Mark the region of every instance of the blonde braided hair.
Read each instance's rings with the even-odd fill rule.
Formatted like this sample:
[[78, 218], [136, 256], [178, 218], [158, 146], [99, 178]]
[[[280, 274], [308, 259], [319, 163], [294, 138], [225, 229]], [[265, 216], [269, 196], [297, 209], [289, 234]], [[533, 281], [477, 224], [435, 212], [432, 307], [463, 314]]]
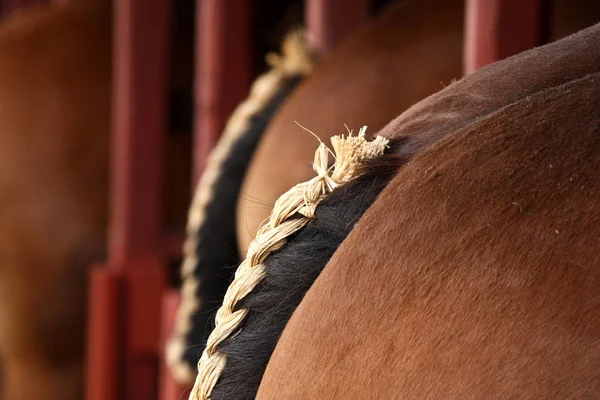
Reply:
[[187, 384], [193, 382], [196, 376], [196, 370], [182, 358], [186, 348], [191, 345], [187, 336], [192, 328], [192, 317], [201, 307], [197, 292], [201, 283], [195, 274], [201, 263], [196, 253], [200, 240], [199, 231], [206, 218], [207, 206], [215, 200], [214, 186], [221, 177], [225, 161], [231, 157], [234, 146], [250, 129], [253, 118], [260, 114], [273, 100], [284, 83], [295, 77], [307, 77], [317, 63], [315, 51], [307, 41], [303, 30], [293, 30], [286, 37], [282, 46], [282, 54], [271, 53], [267, 54], [267, 62], [272, 67], [270, 71], [260, 76], [253, 84], [247, 99], [236, 108], [229, 120], [219, 141], [209, 156], [205, 170], [197, 186], [188, 216], [187, 238], [183, 250], [184, 259], [181, 268], [182, 285], [181, 292], [181, 302], [176, 313], [174, 330], [166, 345], [165, 353], [167, 365], [176, 381]]
[[[300, 183], [281, 196], [276, 202], [269, 218], [258, 231], [257, 235], [248, 248], [247, 257], [238, 267], [233, 281], [226, 292], [222, 306], [218, 310], [215, 321], [215, 328], [208, 338], [208, 342], [198, 364], [198, 373], [189, 400], [209, 400], [212, 391], [223, 371], [227, 360], [226, 354], [217, 350], [219, 345], [234, 334], [241, 326], [249, 309], [235, 310], [237, 304], [255, 288], [267, 274], [264, 262], [269, 255], [284, 246], [288, 237], [302, 228], [315, 218], [315, 212], [318, 205], [326, 196], [338, 187], [359, 176], [364, 170], [364, 161], [380, 156], [388, 146], [388, 140], [380, 136], [369, 142], [365, 139], [366, 125], [355, 137], [350, 130], [348, 136], [335, 136], [331, 138], [333, 152], [322, 142], [316, 151], [313, 166], [317, 176], [306, 182]], [[329, 153], [333, 154], [335, 161], [333, 165], [328, 167]]]

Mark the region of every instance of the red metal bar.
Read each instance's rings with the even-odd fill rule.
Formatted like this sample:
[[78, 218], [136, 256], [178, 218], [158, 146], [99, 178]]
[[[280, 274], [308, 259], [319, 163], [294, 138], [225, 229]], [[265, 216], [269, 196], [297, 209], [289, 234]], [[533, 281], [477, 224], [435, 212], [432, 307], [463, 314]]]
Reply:
[[[173, 331], [174, 323], [173, 317], [175, 314], [179, 305], [180, 300], [179, 291], [175, 290], [168, 290], [163, 295], [163, 306], [162, 333], [163, 347]], [[163, 360], [161, 367], [160, 400], [177, 400], [187, 398], [189, 394], [190, 388], [180, 385], [173, 379], [168, 368]]]
[[155, 260], [162, 231], [162, 195], [163, 148], [166, 119], [169, 14], [171, 10], [169, 0], [126, 0], [115, 2], [114, 69], [114, 99], [113, 103], [114, 129], [112, 152], [112, 207], [110, 241], [110, 253], [111, 267], [124, 268], [130, 260]]
[[176, 259], [182, 256], [182, 251], [183, 245], [185, 238], [185, 234], [166, 234], [163, 239], [163, 254], [165, 259], [169, 260]]
[[124, 316], [122, 310], [122, 304], [124, 300], [124, 293], [121, 279], [111, 270], [102, 264], [93, 268], [90, 277], [89, 313], [95, 317], [89, 319], [88, 328], [88, 343], [92, 344], [88, 351], [88, 361], [86, 395], [86, 400], [111, 400], [120, 398], [119, 394], [122, 390], [122, 378], [124, 370], [122, 368], [122, 323]]
[[309, 37], [321, 53], [325, 54], [329, 52], [336, 46], [351, 32], [368, 19], [370, 10], [371, 0], [305, 0], [305, 7], [306, 23]]
[[[161, 213], [162, 207], [162, 157], [166, 118], [168, 51], [171, 9], [170, 0], [125, 0], [115, 2], [113, 97], [113, 130], [111, 176], [111, 216], [108, 269], [103, 273], [92, 273], [92, 295], [90, 313], [90, 353], [88, 381], [88, 400], [151, 400], [157, 398], [160, 336], [161, 295], [166, 283], [166, 272], [163, 266], [164, 256]], [[122, 288], [122, 292], [115, 301], [116, 286]], [[112, 338], [102, 341], [102, 333]], [[112, 339], [113, 334], [122, 335]]]
[[146, 263], [138, 265], [130, 264], [125, 275], [127, 284], [127, 307], [126, 336], [124, 337], [126, 346], [125, 361], [126, 368], [125, 399], [140, 400], [147, 400], [158, 399], [158, 387], [161, 346], [161, 326], [162, 294], [167, 284], [166, 270], [162, 264], [155, 264]]
[[194, 167], [193, 180], [194, 186], [204, 168], [207, 156], [217, 141], [222, 132], [228, 117], [238, 103], [246, 97], [253, 74], [251, 63], [251, 45], [252, 41], [251, 28], [251, 0], [197, 0], [197, 38], [196, 85], [195, 136]]
[[466, 0], [464, 66], [465, 75], [483, 66], [542, 44], [542, 31], [543, 15], [542, 10], [543, 0]]

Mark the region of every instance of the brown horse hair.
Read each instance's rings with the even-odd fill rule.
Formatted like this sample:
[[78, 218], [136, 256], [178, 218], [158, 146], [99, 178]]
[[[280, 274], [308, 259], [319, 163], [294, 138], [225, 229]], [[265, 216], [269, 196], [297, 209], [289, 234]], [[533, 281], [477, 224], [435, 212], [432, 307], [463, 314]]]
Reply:
[[268, 123], [279, 107], [302, 79], [309, 75], [317, 60], [316, 53], [307, 42], [302, 30], [294, 30], [284, 39], [281, 56], [273, 53], [267, 54], [267, 62], [272, 66], [271, 70], [256, 79], [246, 100], [238, 106], [230, 118], [220, 140], [210, 155], [204, 172], [196, 189], [188, 217], [187, 239], [184, 248], [184, 260], [181, 267], [182, 284], [181, 295], [182, 300], [177, 312], [174, 333], [167, 345], [166, 352], [167, 362], [175, 379], [183, 383], [192, 383], [196, 375], [196, 366], [201, 350], [198, 338], [204, 338], [206, 330], [212, 323], [212, 308], [220, 301], [232, 278], [231, 274], [221, 268], [237, 264], [240, 260], [235, 249], [237, 245], [235, 214], [235, 209], [243, 177], [258, 142]]
[[[432, 147], [399, 171], [337, 251], [294, 313], [269, 360], [257, 399], [324, 398], [328, 399], [361, 398], [595, 398], [600, 388], [598, 312], [600, 271], [596, 250], [600, 231], [597, 175], [600, 170], [600, 72], [592, 72], [581, 77], [565, 77], [567, 82], [542, 89], [488, 115], [466, 129], [470, 122], [451, 133], [453, 137]], [[363, 188], [356, 188], [346, 200], [351, 201]], [[305, 254], [320, 250], [316, 242]]]
[[[596, 43], [592, 40], [595, 30], [591, 28], [572, 37], [525, 53], [481, 70], [424, 101], [405, 113], [381, 131], [387, 137], [393, 138], [402, 135], [403, 139], [394, 139], [390, 151], [373, 162], [365, 174], [330, 194], [318, 207], [313, 221], [290, 238], [286, 244], [270, 255], [264, 262], [266, 275], [260, 284], [239, 302], [232, 311], [248, 310], [243, 324], [226, 340], [219, 344], [217, 350], [226, 355], [227, 362], [211, 394], [211, 399], [247, 399], [255, 397], [266, 367], [283, 330], [295, 310], [336, 249], [354, 227], [365, 211], [400, 167], [421, 153], [459, 130], [467, 129], [483, 119], [500, 112], [507, 107], [540, 92], [587, 74], [597, 66], [595, 54]], [[553, 61], [552, 67], [540, 68], [548, 59]], [[514, 83], [515, 76], [523, 78], [524, 82]], [[572, 71], [559, 67], [563, 65], [572, 65]], [[497, 76], [511, 76], [500, 81]], [[586, 59], [581, 54], [589, 54]]]

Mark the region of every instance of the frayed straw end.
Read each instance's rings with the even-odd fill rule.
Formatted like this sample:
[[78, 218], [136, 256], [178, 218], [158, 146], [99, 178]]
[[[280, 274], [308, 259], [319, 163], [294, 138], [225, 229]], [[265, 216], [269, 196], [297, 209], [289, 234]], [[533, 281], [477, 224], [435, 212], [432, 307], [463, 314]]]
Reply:
[[337, 182], [346, 182], [360, 174], [364, 165], [364, 161], [375, 158], [383, 154], [388, 147], [389, 140], [379, 135], [373, 140], [369, 142], [366, 138], [366, 131], [367, 127], [363, 126], [359, 131], [358, 136], [352, 136], [351, 130], [347, 137], [343, 135], [331, 137], [332, 148], [336, 156], [335, 167], [331, 175], [332, 179]]

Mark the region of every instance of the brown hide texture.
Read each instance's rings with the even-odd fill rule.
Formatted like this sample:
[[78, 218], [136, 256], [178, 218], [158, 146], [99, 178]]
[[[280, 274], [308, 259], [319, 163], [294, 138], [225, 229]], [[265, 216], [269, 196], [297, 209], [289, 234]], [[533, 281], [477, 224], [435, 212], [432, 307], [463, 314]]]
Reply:
[[447, 137], [404, 166], [340, 247], [291, 318], [270, 361], [259, 391], [258, 399], [350, 398], [505, 399], [595, 399], [600, 391], [600, 207], [600, 25], [556, 43], [523, 54], [485, 68], [416, 105], [382, 131], [393, 137], [423, 131], [424, 142]]
[[[290, 187], [299, 182], [309, 180], [313, 173], [310, 165], [316, 144], [315, 139], [296, 125], [295, 120], [314, 132], [324, 141], [334, 134], [344, 133], [344, 123], [356, 131], [365, 124], [372, 134], [416, 102], [441, 89], [462, 74], [463, 0], [405, 0], [389, 6], [377, 17], [342, 43], [285, 103], [264, 134], [246, 176], [239, 201], [237, 214], [239, 250], [243, 257], [260, 223], [266, 219], [276, 199]], [[550, 40], [560, 39], [600, 21], [600, 3], [586, 0], [553, 0], [547, 2], [546, 37]]]
[[84, 346], [85, 296], [86, 266], [101, 256], [105, 245], [106, 223], [107, 173], [110, 83], [110, 16], [106, 9], [72, 7], [63, 11], [39, 10], [20, 15], [5, 23], [0, 30], [0, 344], [6, 376], [3, 398], [7, 400], [42, 399], [62, 400], [78, 398]]
[[317, 143], [314, 137], [296, 125], [295, 120], [327, 141], [331, 135], [345, 133], [344, 123], [356, 132], [364, 125], [368, 126], [368, 132], [375, 132], [404, 110], [421, 99], [439, 90], [461, 75], [463, 0], [427, 0], [402, 2], [392, 5], [338, 47], [286, 101], [267, 129], [258, 147], [246, 176], [238, 204], [238, 237], [240, 254], [244, 255], [260, 223], [267, 218], [275, 200], [292, 186], [313, 176], [311, 164]]

